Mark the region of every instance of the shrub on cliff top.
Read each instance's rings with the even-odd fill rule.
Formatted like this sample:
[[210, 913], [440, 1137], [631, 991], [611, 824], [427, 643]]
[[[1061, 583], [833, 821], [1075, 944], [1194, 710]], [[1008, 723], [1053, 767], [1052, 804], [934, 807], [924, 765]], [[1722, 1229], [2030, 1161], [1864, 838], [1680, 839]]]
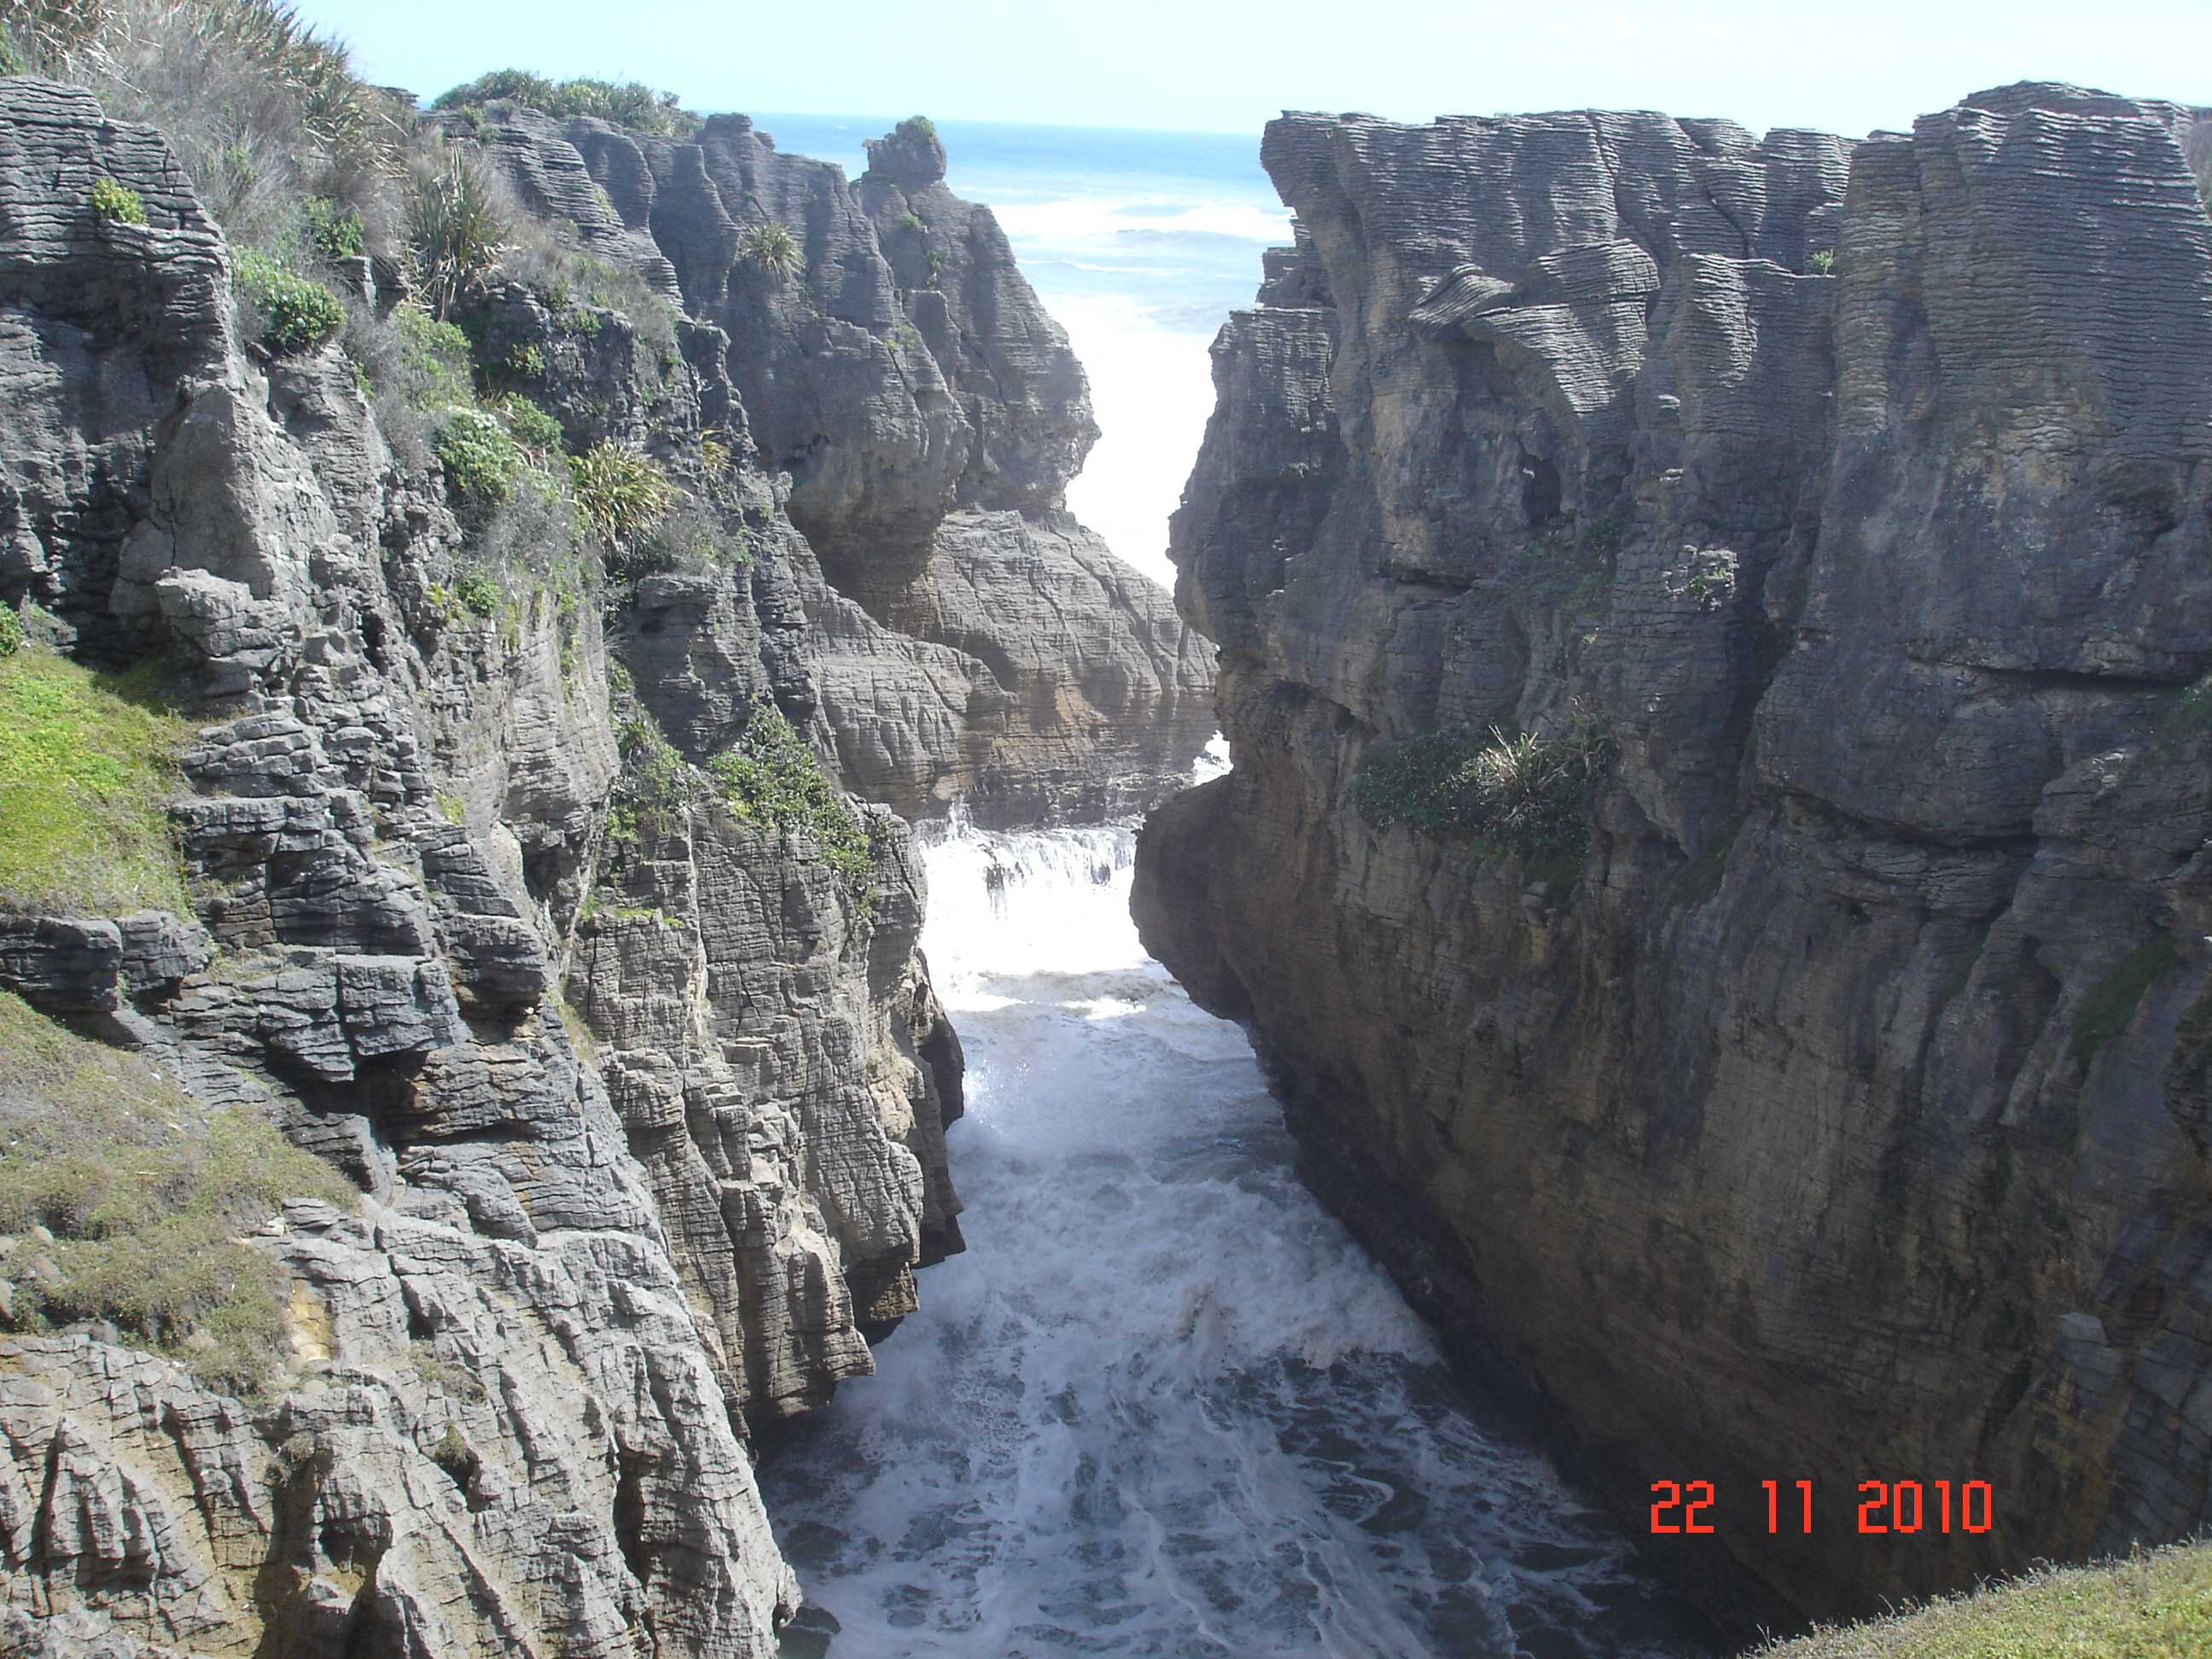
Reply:
[[233, 254], [234, 287], [247, 327], [273, 353], [290, 356], [319, 346], [337, 334], [346, 322], [346, 311], [337, 294], [252, 248], [240, 247]]
[[111, 120], [145, 120], [162, 129], [209, 210], [232, 240], [289, 252], [287, 237], [300, 234], [300, 205], [311, 193], [338, 197], [352, 210], [370, 209], [403, 137], [387, 95], [352, 76], [343, 46], [310, 26], [284, 0], [48, 0], [7, 9], [15, 46], [33, 70], [94, 91]]
[[181, 788], [176, 758], [195, 728], [162, 707], [150, 670], [122, 676], [99, 674], [49, 651], [23, 648], [0, 660], [0, 907], [74, 915], [116, 915], [155, 907], [190, 914], [178, 852], [162, 802]]
[[842, 876], [848, 890], [866, 902], [872, 874], [870, 840], [866, 826], [798, 731], [773, 703], [756, 707], [737, 745], [708, 763], [704, 769], [737, 817], [808, 836], [822, 858]]
[[1558, 734], [1515, 733], [1493, 726], [1486, 732], [1438, 732], [1371, 744], [1363, 755], [1346, 795], [1367, 823], [1378, 829], [1396, 822], [1432, 834], [1468, 836], [1484, 858], [1509, 851], [1535, 859], [1578, 858], [1588, 850], [1589, 829], [1587, 806], [1591, 790], [1608, 769], [1616, 749], [1598, 723], [1578, 712]]
[[[136, 1055], [84, 1040], [38, 1015], [12, 994], [0, 991], [0, 1234], [13, 1236], [0, 1259], [0, 1273], [15, 1286], [9, 1325], [30, 1331], [92, 1318], [112, 1321], [131, 1340], [170, 1353], [215, 1388], [251, 1394], [270, 1371], [283, 1348], [284, 1276], [267, 1255], [235, 1238], [276, 1214], [285, 1199], [311, 1197], [349, 1208], [358, 1194], [319, 1159], [289, 1145], [272, 1125], [249, 1107], [209, 1110]], [[51, 1243], [30, 1231], [49, 1229]]]
[[493, 71], [441, 94], [432, 106], [438, 110], [460, 109], [495, 101], [513, 101], [557, 118], [589, 117], [647, 136], [685, 137], [699, 129], [701, 118], [679, 107], [676, 93], [661, 92], [635, 82], [614, 82], [586, 76], [559, 82], [525, 70], [509, 69]]

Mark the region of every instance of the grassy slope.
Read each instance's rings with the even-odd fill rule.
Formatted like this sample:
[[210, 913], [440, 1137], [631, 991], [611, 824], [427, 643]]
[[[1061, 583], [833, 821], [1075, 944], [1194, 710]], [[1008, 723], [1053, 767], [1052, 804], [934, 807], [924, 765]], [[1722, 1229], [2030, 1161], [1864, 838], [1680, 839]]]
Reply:
[[1890, 1618], [1815, 1633], [1758, 1650], [1761, 1659], [2203, 1659], [2212, 1653], [2212, 1542], [2176, 1546], [2100, 1565], [2044, 1571]]
[[313, 1197], [349, 1207], [358, 1194], [318, 1158], [289, 1145], [273, 1125], [247, 1109], [210, 1109], [194, 1101], [142, 1057], [82, 1038], [38, 1014], [11, 994], [0, 991], [0, 1275], [14, 1285], [9, 1327], [30, 1332], [84, 1319], [109, 1319], [133, 1342], [174, 1355], [214, 1386], [248, 1393], [264, 1379], [283, 1347], [283, 1275], [263, 1253], [234, 1240], [275, 1216], [286, 1197]]
[[27, 649], [0, 660], [0, 906], [80, 915], [118, 915], [155, 907], [190, 914], [179, 863], [163, 803], [180, 791], [175, 757], [195, 728], [159, 706], [150, 672], [103, 676], [46, 651]]

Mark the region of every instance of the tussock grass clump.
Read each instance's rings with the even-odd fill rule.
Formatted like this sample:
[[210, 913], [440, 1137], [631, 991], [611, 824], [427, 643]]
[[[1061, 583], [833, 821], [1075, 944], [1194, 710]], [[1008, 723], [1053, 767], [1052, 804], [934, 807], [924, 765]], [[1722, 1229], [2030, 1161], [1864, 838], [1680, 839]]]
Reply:
[[130, 1340], [174, 1356], [210, 1384], [234, 1394], [256, 1391], [283, 1349], [284, 1277], [268, 1257], [235, 1238], [276, 1214], [286, 1198], [313, 1198], [350, 1207], [356, 1190], [326, 1164], [288, 1143], [274, 1126], [247, 1109], [207, 1109], [140, 1058], [79, 1037], [39, 1015], [10, 993], [0, 992], [0, 1272], [15, 1285], [10, 1325], [33, 1331], [84, 1320], [111, 1320]]
[[2127, 1559], [2083, 1567], [2042, 1570], [1892, 1617], [1829, 1630], [1760, 1647], [1755, 1659], [2197, 1659], [2212, 1650], [2212, 1545], [2199, 1541], [2135, 1554]]
[[433, 316], [447, 320], [456, 304], [497, 270], [512, 234], [514, 221], [483, 167], [461, 149], [455, 148], [411, 173], [406, 195], [408, 232], [421, 284]]
[[864, 823], [798, 731], [773, 703], [757, 706], [737, 745], [708, 763], [704, 769], [737, 817], [805, 836], [866, 908], [872, 875], [870, 837]]
[[568, 460], [571, 488], [577, 508], [593, 532], [617, 553], [628, 549], [659, 523], [672, 505], [674, 489], [658, 464], [641, 452], [604, 441]]
[[1486, 732], [1443, 732], [1369, 746], [1346, 792], [1364, 820], [1376, 829], [1398, 822], [1431, 834], [1468, 836], [1483, 858], [1509, 852], [1539, 860], [1577, 859], [1589, 849], [1588, 805], [1591, 790], [1609, 768], [1616, 749], [1604, 728], [1579, 711], [1557, 734], [1517, 733], [1493, 726]]
[[774, 222], [754, 226], [743, 235], [738, 245], [739, 257], [777, 281], [787, 280], [798, 273], [803, 264], [803, 252], [787, 228]]
[[121, 676], [100, 674], [46, 650], [23, 648], [0, 660], [0, 906], [65, 915], [117, 915], [154, 907], [190, 914], [177, 846], [162, 803], [182, 787], [176, 758], [195, 728], [162, 707], [151, 669]]
[[319, 194], [367, 217], [373, 216], [381, 180], [404, 140], [388, 97], [353, 76], [344, 47], [282, 0], [30, 0], [8, 7], [8, 27], [25, 68], [94, 91], [112, 118], [146, 120], [163, 129], [212, 215], [232, 240], [278, 253], [290, 252], [301, 234], [304, 201]]

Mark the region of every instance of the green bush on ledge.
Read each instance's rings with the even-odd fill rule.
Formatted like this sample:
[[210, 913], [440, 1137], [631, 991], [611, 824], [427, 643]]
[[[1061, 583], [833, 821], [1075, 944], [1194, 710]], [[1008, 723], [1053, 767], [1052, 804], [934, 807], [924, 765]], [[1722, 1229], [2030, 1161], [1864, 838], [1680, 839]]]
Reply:
[[94, 214], [105, 222], [143, 226], [149, 222], [142, 196], [110, 178], [103, 177], [94, 181], [89, 194], [88, 204]]
[[810, 836], [823, 859], [842, 877], [849, 891], [860, 899], [863, 914], [871, 914], [872, 862], [867, 829], [797, 730], [773, 703], [757, 706], [738, 744], [703, 769], [737, 817]]
[[1601, 726], [1577, 711], [1565, 728], [1554, 735], [1510, 732], [1494, 725], [1485, 732], [1442, 732], [1371, 744], [1364, 754], [1346, 794], [1365, 822], [1376, 830], [1397, 823], [1431, 835], [1468, 838], [1483, 859], [1510, 852], [1536, 860], [1579, 859], [1589, 848], [1588, 801], [1595, 786], [1608, 771], [1617, 748]]
[[233, 255], [235, 287], [258, 326], [260, 341], [276, 355], [294, 355], [318, 347], [336, 335], [346, 322], [343, 303], [331, 290], [251, 248], [240, 248]]

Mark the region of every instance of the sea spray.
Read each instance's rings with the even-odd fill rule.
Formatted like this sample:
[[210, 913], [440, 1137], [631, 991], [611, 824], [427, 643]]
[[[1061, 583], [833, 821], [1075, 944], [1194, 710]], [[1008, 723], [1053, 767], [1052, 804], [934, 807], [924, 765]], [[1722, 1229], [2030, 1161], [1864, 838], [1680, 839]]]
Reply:
[[968, 1117], [954, 1135], [969, 1249], [924, 1275], [921, 1311], [878, 1351], [878, 1376], [842, 1388], [832, 1407], [781, 1432], [763, 1471], [771, 1515], [811, 1601], [785, 1651], [870, 1659], [927, 1655], [1669, 1655], [1700, 1651], [1609, 1524], [1472, 1409], [1395, 1289], [1291, 1176], [1291, 1147], [1240, 1032], [1197, 1011], [1140, 946], [1126, 912], [1133, 835], [1126, 826], [989, 836], [955, 823], [925, 845], [932, 915], [924, 945], [969, 1054]]

